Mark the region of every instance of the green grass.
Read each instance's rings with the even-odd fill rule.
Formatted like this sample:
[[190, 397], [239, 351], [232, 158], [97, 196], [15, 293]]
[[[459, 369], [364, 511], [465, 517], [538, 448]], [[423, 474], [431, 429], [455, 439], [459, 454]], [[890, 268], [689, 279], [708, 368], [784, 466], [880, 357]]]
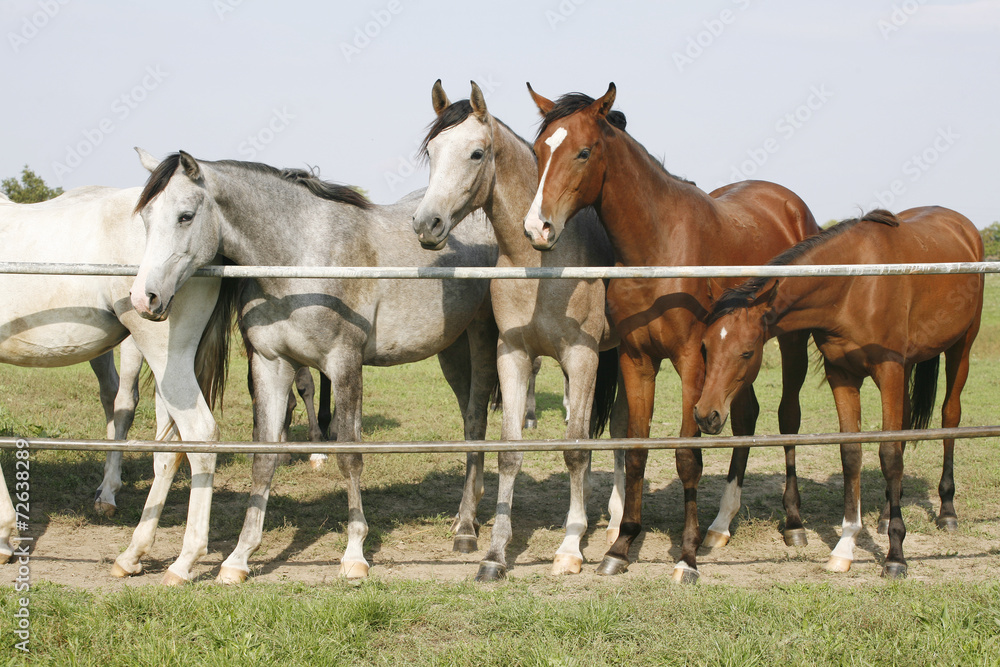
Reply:
[[[36, 581], [31, 591], [32, 664], [164, 665], [307, 664], [645, 665], [1000, 664], [1000, 588], [987, 573], [939, 569], [950, 561], [948, 539], [933, 528], [941, 451], [938, 443], [919, 443], [907, 447], [903, 513], [910, 541], [921, 537], [940, 545], [942, 555], [910, 563], [921, 576], [894, 585], [880, 580], [873, 569], [801, 583], [779, 576], [764, 583], [720, 585], [709, 564], [698, 586], [686, 589], [655, 578], [630, 574], [609, 581], [588, 577], [558, 579], [513, 571], [510, 580], [494, 585], [375, 577], [361, 585], [266, 581], [274, 561], [314, 552], [335, 563], [345, 544], [346, 495], [334, 467], [316, 472], [302, 462], [278, 470], [269, 504], [262, 550], [250, 561], [257, 578], [239, 588], [223, 588], [201, 581], [180, 590], [115, 585], [88, 590]], [[371, 531], [365, 545], [376, 572], [411, 545], [450, 545], [447, 530], [459, 499], [465, 457], [441, 454], [366, 457], [363, 500]], [[836, 447], [800, 448], [798, 461], [805, 523], [822, 538], [816, 552], [788, 552], [780, 544], [783, 456], [781, 450], [755, 450], [750, 457], [743, 506], [734, 526], [733, 547], [791, 562], [811, 561], [835, 542], [842, 508], [839, 451]], [[103, 456], [90, 452], [35, 452], [32, 456], [32, 525], [38, 529], [111, 530], [116, 549], [126, 544], [152, 479], [148, 455], [127, 454], [118, 516], [106, 520], [92, 514], [92, 494], [101, 476]], [[93, 374], [86, 365], [62, 369], [30, 370], [0, 366], [0, 431], [7, 434], [101, 438], [104, 432]], [[456, 404], [434, 359], [404, 367], [365, 370], [364, 437], [369, 440], [458, 440], [463, 435]], [[568, 482], [559, 453], [528, 454], [515, 491], [515, 530], [511, 559], [519, 563], [548, 561], [560, 539]], [[960, 527], [956, 538], [994, 555], [1000, 514], [998, 438], [959, 442], [956, 457]], [[643, 509], [647, 536], [639, 557], [647, 561], [676, 559], [682, 521], [681, 493], [671, 452], [659, 451], [651, 454]], [[989, 276], [982, 328], [964, 398], [963, 425], [998, 424], [997, 389], [1000, 384], [1000, 278]], [[248, 457], [220, 456], [210, 535], [210, 556], [226, 555], [240, 532], [248, 487]], [[235, 353], [220, 427], [225, 440], [249, 440], [251, 424], [243, 358]], [[561, 373], [547, 360], [538, 383], [539, 430], [526, 438], [562, 437]], [[837, 422], [829, 389], [813, 374], [803, 390], [803, 432], [833, 431]], [[729, 451], [709, 451], [698, 499], [702, 529], [714, 518], [729, 461]], [[679, 386], [667, 365], [658, 380], [653, 436], [677, 434]], [[775, 354], [769, 354], [757, 386], [762, 409], [758, 433], [774, 433], [780, 378]], [[875, 447], [865, 446], [862, 498], [865, 525], [874, 525], [884, 496]], [[22, 664], [11, 630], [17, 593], [0, 587], [0, 664]], [[610, 482], [610, 454], [595, 454], [595, 500], [591, 500], [592, 540], [602, 539], [603, 504]], [[163, 514], [161, 531], [179, 530], [186, 518], [187, 471], [183, 467]], [[487, 456], [487, 494], [479, 508], [487, 532], [496, 499], [496, 458]], [[878, 395], [870, 381], [863, 389], [864, 428], [879, 429]], [[150, 399], [144, 393], [132, 438], [152, 438], [154, 416]], [[304, 414], [297, 408], [291, 439], [305, 439]], [[739, 556], [738, 570], [758, 568], [757, 556]], [[9, 583], [15, 575], [12, 566], [0, 566], [0, 578]], [[488, 437], [498, 438], [498, 419], [492, 418]], [[0, 464], [10, 471], [11, 454], [1, 453]], [[405, 558], [393, 568], [405, 576]]]

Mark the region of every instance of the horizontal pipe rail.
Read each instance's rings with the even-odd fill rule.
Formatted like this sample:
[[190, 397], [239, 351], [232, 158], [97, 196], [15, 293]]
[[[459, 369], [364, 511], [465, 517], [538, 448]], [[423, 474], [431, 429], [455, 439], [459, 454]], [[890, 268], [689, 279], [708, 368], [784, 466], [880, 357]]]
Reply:
[[66, 439], [0, 438], [0, 449], [24, 448], [19, 442], [27, 441], [29, 449], [44, 450], [74, 450], [197, 453], [269, 453], [382, 454], [522, 451], [527, 452], [540, 451], [697, 448], [708, 449], [747, 447], [831, 445], [850, 443], [938, 440], [947, 438], [962, 439], [1000, 436], [1000, 425], [938, 429], [813, 434], [786, 434], [782, 435], [628, 439], [487, 441], [415, 442], [326, 442], [322, 443], [304, 442], [271, 443], [243, 442], [122, 441]]
[[[396, 279], [607, 279], [745, 277], [843, 276], [1000, 273], [1000, 262], [955, 262], [949, 263], [724, 266], [618, 267], [313, 267], [287, 266], [206, 266], [195, 272], [197, 276], [241, 278], [371, 279], [375, 278]], [[135, 276], [139, 267], [134, 265], [16, 262], [0, 262], [0, 274], [107, 276]]]

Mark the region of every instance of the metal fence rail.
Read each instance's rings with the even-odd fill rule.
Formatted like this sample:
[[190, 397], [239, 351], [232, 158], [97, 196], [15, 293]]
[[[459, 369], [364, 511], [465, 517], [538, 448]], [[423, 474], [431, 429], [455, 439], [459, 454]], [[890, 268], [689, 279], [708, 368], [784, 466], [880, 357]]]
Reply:
[[[439, 279], [542, 279], [562, 278], [569, 279], [754, 277], [910, 275], [990, 273], [1000, 273], [1000, 262], [958, 262], [950, 263], [795, 265], [732, 266], [611, 267], [312, 267], [286, 266], [207, 266], [196, 271], [195, 276], [242, 278], [304, 278], [313, 279], [336, 278]], [[10, 262], [0, 262], [0, 274], [22, 274], [100, 276], [135, 276], [139, 267], [134, 265]]]
[[267, 453], [384, 454], [521, 451], [528, 452], [542, 451], [640, 449], [667, 449], [690, 448], [713, 449], [738, 447], [803, 446], [853, 443], [937, 440], [947, 438], [964, 439], [1000, 436], [1000, 425], [956, 428], [842, 433], [766, 435], [760, 436], [571, 440], [473, 441], [427, 442], [360, 442], [338, 443], [289, 442], [285, 443], [165, 441], [131, 440], [125, 441], [60, 439], [0, 438], [0, 449], [15, 449], [18, 443], [27, 440], [32, 450], [76, 450], [148, 452], [209, 453]]

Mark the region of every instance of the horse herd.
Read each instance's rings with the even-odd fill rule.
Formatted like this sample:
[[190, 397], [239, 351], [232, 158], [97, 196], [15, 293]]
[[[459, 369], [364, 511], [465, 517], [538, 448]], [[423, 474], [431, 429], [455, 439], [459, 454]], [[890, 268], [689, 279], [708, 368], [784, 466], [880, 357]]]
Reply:
[[[57, 366], [90, 361], [99, 377], [110, 437], [125, 438], [134, 408], [139, 367], [145, 357], [156, 381], [157, 439], [217, 440], [212, 406], [221, 389], [234, 315], [249, 349], [255, 440], [283, 442], [290, 389], [302, 368], [317, 368], [330, 380], [337, 407], [332, 423], [337, 441], [361, 440], [362, 365], [399, 365], [436, 355], [460, 406], [466, 440], [484, 439], [491, 393], [499, 383], [503, 404], [501, 439], [520, 440], [531, 381], [540, 356], [555, 357], [566, 376], [567, 439], [595, 438], [609, 422], [612, 437], [648, 438], [657, 372], [666, 358], [682, 380], [681, 436], [719, 432], [731, 413], [733, 434], [753, 434], [759, 409], [753, 388], [766, 340], [776, 336], [781, 352], [780, 431], [794, 434], [801, 422], [798, 395], [808, 368], [807, 340], [811, 335], [821, 353], [843, 432], [860, 430], [859, 387], [870, 375], [881, 392], [884, 430], [926, 426], [933, 408], [939, 355], [945, 353], [947, 386], [942, 425], [958, 425], [971, 345], [979, 328], [984, 284], [982, 275], [753, 279], [493, 280], [189, 279], [198, 268], [214, 263], [286, 266], [642, 266], [982, 261], [983, 247], [976, 227], [960, 213], [937, 207], [872, 212], [821, 233], [806, 203], [781, 185], [759, 181], [738, 182], [708, 193], [671, 174], [626, 132], [626, 117], [614, 109], [615, 86], [597, 100], [576, 92], [552, 101], [528, 89], [543, 118], [533, 146], [492, 115], [474, 81], [469, 99], [451, 103], [438, 80], [431, 91], [435, 118], [421, 147], [430, 164], [429, 186], [389, 206], [375, 205], [351, 189], [322, 181], [312, 173], [245, 162], [199, 160], [182, 151], [160, 161], [137, 148], [150, 175], [143, 189], [79, 188], [45, 203], [25, 205], [0, 200], [0, 260], [139, 264], [137, 277], [1, 276], [0, 362], [29, 366]], [[749, 449], [735, 448], [719, 513], [702, 540], [697, 518], [697, 489], [702, 470], [701, 449], [676, 450], [677, 469], [684, 489], [685, 525], [675, 581], [696, 582], [698, 545], [722, 546], [738, 509]], [[606, 555], [597, 572], [623, 573], [640, 527], [646, 449], [616, 452]], [[189, 510], [182, 549], [163, 581], [183, 584], [207, 549], [215, 454], [187, 454], [192, 474]], [[236, 547], [220, 568], [219, 581], [242, 582], [259, 545], [277, 455], [255, 454], [247, 515]], [[132, 541], [112, 565], [115, 577], [139, 573], [152, 542], [167, 492], [185, 454], [154, 454], [154, 481]], [[572, 485], [565, 537], [554, 558], [553, 573], [580, 573], [591, 457], [587, 450], [564, 453]], [[524, 454], [500, 452], [498, 500], [491, 541], [476, 576], [481, 582], [506, 576], [514, 480]], [[880, 526], [891, 542], [882, 571], [889, 577], [906, 576], [900, 503], [903, 442], [879, 445], [887, 499]], [[350, 578], [368, 576], [363, 544], [368, 529], [361, 503], [362, 455], [337, 455], [348, 489], [347, 543], [339, 573]], [[843, 531], [826, 567], [845, 572], [851, 565], [860, 516], [860, 444], [841, 445], [845, 487]], [[477, 506], [483, 494], [484, 454], [471, 452], [454, 532], [454, 549], [468, 553], [478, 548]], [[785, 542], [805, 544], [793, 447], [786, 447]], [[939, 527], [955, 529], [952, 441], [945, 440]], [[6, 487], [0, 497], [0, 562], [10, 556], [15, 514]], [[97, 511], [112, 512], [121, 455], [110, 456], [97, 500]], [[120, 381], [110, 351], [123, 340]]]

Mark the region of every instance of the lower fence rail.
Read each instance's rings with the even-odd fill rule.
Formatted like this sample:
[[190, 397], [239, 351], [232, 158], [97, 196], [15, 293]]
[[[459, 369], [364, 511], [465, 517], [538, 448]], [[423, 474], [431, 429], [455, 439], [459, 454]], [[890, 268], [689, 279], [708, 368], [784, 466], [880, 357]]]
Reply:
[[540, 451], [697, 448], [708, 449], [747, 447], [833, 445], [839, 444], [1000, 437], [1000, 425], [983, 426], [913, 430], [810, 434], [784, 434], [780, 435], [627, 439], [487, 441], [399, 442], [287, 442], [283, 443], [253, 442], [213, 442], [128, 440], [124, 441], [104, 440], [0, 437], [0, 449], [23, 448], [26, 441], [31, 450], [69, 450], [198, 453], [273, 453], [384, 454], [517, 451], [526, 452]]

